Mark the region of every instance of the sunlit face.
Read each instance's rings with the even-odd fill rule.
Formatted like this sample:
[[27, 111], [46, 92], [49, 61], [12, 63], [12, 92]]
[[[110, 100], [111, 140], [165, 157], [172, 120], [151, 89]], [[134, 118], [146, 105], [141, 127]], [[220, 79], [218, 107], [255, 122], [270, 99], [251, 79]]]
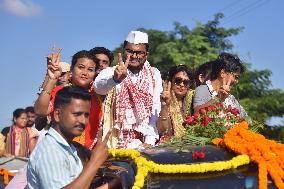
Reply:
[[79, 58], [72, 71], [72, 84], [75, 84], [73, 85], [85, 88], [89, 88], [90, 85], [93, 80], [95, 75], [95, 71], [96, 65], [94, 61], [90, 59], [86, 58]]
[[230, 85], [232, 87], [238, 83], [239, 78], [241, 74], [239, 70], [235, 72], [223, 72], [223, 74], [221, 74], [222, 79], [221, 83], [222, 81], [222, 85]]
[[144, 64], [147, 59], [147, 57], [148, 53], [147, 53], [145, 44], [137, 44], [127, 43], [124, 50], [124, 60], [126, 60], [129, 55], [129, 63], [128, 68], [131, 70], [138, 70], [142, 69], [142, 68]]
[[107, 55], [103, 54], [97, 54], [95, 55], [97, 59], [99, 62], [98, 68], [96, 70], [96, 75], [98, 75], [100, 71], [110, 66], [110, 61]]
[[90, 105], [90, 101], [80, 99], [76, 99], [72, 98], [70, 103], [62, 107], [55, 110], [54, 113], [54, 119], [58, 126], [59, 133], [62, 135], [66, 138], [68, 138], [72, 140], [74, 137], [79, 136], [82, 134], [85, 129], [85, 128], [88, 123], [89, 119]]
[[22, 113], [18, 118], [14, 118], [14, 120], [13, 118], [15, 126], [19, 127], [20, 128], [25, 128], [27, 124], [27, 114], [26, 113]]
[[190, 81], [188, 76], [186, 72], [180, 71], [182, 72], [178, 72], [173, 78], [171, 82], [172, 83], [171, 88], [174, 92], [177, 97], [182, 97], [186, 96], [187, 93], [189, 89]]
[[34, 125], [36, 118], [36, 114], [31, 112], [27, 112], [27, 126], [29, 127]]

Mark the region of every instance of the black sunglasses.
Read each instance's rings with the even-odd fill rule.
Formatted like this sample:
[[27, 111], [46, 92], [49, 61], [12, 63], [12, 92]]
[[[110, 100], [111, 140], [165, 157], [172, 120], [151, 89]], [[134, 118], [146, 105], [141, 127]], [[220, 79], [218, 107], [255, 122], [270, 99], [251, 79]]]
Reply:
[[145, 56], [146, 54], [146, 52], [142, 51], [136, 51], [129, 49], [125, 49], [125, 50], [128, 54], [132, 54], [132, 55], [136, 54], [136, 56]]
[[179, 85], [181, 85], [182, 82], [184, 86], [187, 87], [190, 85], [190, 81], [186, 79], [183, 79], [178, 77], [174, 79], [174, 84]]

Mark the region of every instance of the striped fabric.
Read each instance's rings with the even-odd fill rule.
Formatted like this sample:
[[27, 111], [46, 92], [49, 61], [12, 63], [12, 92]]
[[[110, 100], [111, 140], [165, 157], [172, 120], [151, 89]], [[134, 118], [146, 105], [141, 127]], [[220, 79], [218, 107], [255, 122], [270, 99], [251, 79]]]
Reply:
[[27, 165], [27, 181], [28, 183], [26, 188], [31, 189], [56, 189], [61, 188], [72, 182], [73, 180], [77, 178], [83, 169], [81, 161], [78, 156], [75, 148], [72, 144], [71, 147], [66, 141], [58, 132], [51, 127], [46, 135], [39, 143], [36, 147], [31, 155]]
[[12, 125], [7, 136], [6, 143], [6, 152], [13, 155], [23, 157], [29, 157], [29, 140], [30, 138], [28, 128], [19, 128], [14, 125]]

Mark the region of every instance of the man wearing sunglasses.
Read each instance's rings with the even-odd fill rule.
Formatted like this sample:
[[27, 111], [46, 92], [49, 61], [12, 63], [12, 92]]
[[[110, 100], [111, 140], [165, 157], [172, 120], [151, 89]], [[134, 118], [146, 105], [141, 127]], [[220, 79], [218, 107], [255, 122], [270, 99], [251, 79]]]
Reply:
[[118, 53], [119, 61], [118, 66], [102, 70], [95, 80], [94, 86], [97, 93], [103, 95], [109, 94], [105, 101], [105, 109], [103, 121], [103, 125], [104, 133], [111, 129], [112, 131], [111, 147], [133, 148], [137, 148], [149, 145], [154, 145], [159, 136], [156, 129], [156, 124], [161, 107], [160, 102], [160, 94], [162, 91], [162, 81], [160, 73], [158, 69], [151, 67], [147, 60], [149, 47], [147, 34], [139, 31], [131, 31], [124, 42], [123, 54]]

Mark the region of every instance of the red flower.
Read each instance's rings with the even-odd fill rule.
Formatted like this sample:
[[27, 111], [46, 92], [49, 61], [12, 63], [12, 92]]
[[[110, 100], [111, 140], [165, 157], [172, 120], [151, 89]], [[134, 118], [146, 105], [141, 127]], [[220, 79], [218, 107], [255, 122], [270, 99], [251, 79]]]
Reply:
[[209, 124], [207, 123], [209, 123], [211, 119], [207, 116], [203, 116], [201, 120], [202, 121], [201, 126], [205, 126]]
[[193, 116], [195, 118], [197, 118], [201, 115], [198, 113], [194, 113]]
[[157, 144], [158, 145], [164, 144], [166, 140], [166, 137], [164, 135], [160, 137], [160, 139]]
[[214, 111], [215, 107], [216, 106], [211, 105], [205, 108], [207, 109], [205, 110], [210, 111]]
[[239, 114], [239, 110], [236, 108], [232, 108], [230, 104], [228, 107], [228, 111], [232, 113], [234, 115], [238, 115]]
[[203, 108], [202, 107], [199, 111], [200, 114], [206, 114], [206, 110]]
[[212, 111], [216, 111], [217, 109], [217, 107], [215, 106], [210, 107], [212, 108]]
[[191, 124], [189, 125], [193, 124], [194, 118], [193, 116], [187, 116], [185, 121], [186, 123], [187, 124]]
[[217, 103], [214, 105], [218, 108], [223, 109], [224, 107], [222, 103]]
[[205, 158], [205, 153], [200, 151], [194, 151], [192, 154], [192, 158], [195, 159], [201, 159]]

